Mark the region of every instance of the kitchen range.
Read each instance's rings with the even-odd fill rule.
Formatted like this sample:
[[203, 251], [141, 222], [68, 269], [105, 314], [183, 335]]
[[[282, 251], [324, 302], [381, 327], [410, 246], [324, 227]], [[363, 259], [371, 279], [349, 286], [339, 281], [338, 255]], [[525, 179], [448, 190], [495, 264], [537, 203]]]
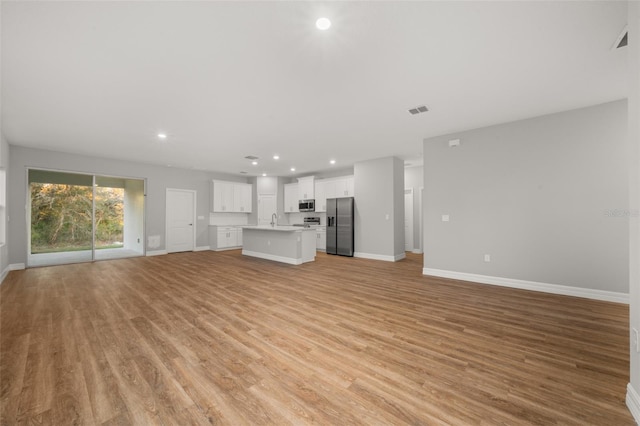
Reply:
[[292, 226], [303, 227], [308, 227], [306, 228], [320, 226], [320, 217], [306, 217], [303, 219], [303, 223], [297, 223], [292, 225]]

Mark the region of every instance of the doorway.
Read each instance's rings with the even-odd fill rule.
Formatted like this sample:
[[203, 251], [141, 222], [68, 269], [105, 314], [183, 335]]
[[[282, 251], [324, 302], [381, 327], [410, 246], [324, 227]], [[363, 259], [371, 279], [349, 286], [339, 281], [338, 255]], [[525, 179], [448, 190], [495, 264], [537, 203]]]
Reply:
[[272, 220], [273, 214], [277, 214], [276, 201], [276, 195], [258, 195], [258, 225], [269, 225]]
[[29, 226], [28, 231], [28, 246], [27, 267], [42, 266], [139, 256], [144, 255], [144, 180], [35, 169], [28, 169], [28, 182], [29, 206], [27, 210]]
[[191, 251], [195, 250], [195, 229], [196, 191], [191, 190], [175, 189], [167, 188], [166, 193], [166, 245], [168, 253]]
[[404, 207], [405, 235], [405, 251], [410, 251], [411, 253], [414, 249], [414, 235], [413, 204], [414, 206], [413, 197], [413, 189], [405, 189], [404, 198]]

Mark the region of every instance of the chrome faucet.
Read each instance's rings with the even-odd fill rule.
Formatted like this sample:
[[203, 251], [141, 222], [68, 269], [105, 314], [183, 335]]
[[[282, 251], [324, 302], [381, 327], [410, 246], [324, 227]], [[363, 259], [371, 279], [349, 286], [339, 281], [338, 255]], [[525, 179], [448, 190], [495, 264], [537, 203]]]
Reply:
[[272, 227], [274, 227], [276, 223], [277, 219], [277, 214], [275, 213], [273, 213], [271, 218], [271, 222], [270, 223]]

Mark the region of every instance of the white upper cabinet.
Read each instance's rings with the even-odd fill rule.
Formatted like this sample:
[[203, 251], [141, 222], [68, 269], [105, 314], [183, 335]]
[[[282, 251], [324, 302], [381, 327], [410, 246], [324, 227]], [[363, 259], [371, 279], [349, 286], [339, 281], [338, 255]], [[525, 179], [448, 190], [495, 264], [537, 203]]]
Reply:
[[287, 213], [299, 212], [298, 206], [299, 196], [299, 191], [297, 182], [290, 184], [284, 184], [284, 212]]
[[213, 181], [212, 190], [212, 196], [213, 204], [212, 208], [213, 212], [224, 213], [231, 213], [235, 212], [242, 213], [250, 213], [252, 210], [252, 185], [250, 184], [222, 181]]
[[[336, 182], [335, 178], [330, 180], [325, 180], [324, 183], [325, 197], [326, 199], [335, 198], [336, 196]], [[326, 206], [325, 204], [325, 208], [326, 210]]]
[[239, 184], [235, 183], [233, 186], [234, 190], [234, 211], [237, 212], [248, 213], [252, 211], [252, 184]]
[[233, 183], [229, 182], [219, 181], [213, 181], [213, 192], [212, 196], [213, 202], [213, 212], [229, 212], [233, 211], [233, 200], [234, 192]]
[[298, 178], [298, 194], [299, 200], [314, 199], [314, 176], [307, 176], [309, 177]]
[[333, 178], [316, 181], [316, 212], [322, 212], [326, 211], [326, 199], [345, 197], [354, 197], [354, 176], [344, 176], [346, 177]]
[[347, 177], [336, 179], [335, 197], [354, 197], [354, 176], [347, 176]]

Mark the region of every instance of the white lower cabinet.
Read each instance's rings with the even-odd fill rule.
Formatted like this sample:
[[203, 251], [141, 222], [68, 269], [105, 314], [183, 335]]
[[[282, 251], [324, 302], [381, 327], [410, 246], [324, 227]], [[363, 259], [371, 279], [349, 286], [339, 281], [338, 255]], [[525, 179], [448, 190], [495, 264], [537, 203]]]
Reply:
[[326, 251], [326, 230], [324, 229], [317, 229], [316, 232], [316, 249], [322, 251]]
[[214, 250], [221, 250], [225, 249], [241, 247], [242, 245], [242, 228], [234, 227], [223, 227], [217, 226], [215, 231], [211, 232], [210, 230], [210, 239], [215, 238], [215, 244], [211, 244], [212, 247], [215, 247]]

